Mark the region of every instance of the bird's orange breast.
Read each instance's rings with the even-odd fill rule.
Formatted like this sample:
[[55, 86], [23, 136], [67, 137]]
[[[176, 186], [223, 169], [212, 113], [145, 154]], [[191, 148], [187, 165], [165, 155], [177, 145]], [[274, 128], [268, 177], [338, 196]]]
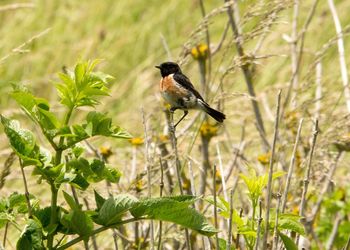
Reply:
[[163, 77], [160, 82], [160, 90], [161, 92], [165, 92], [172, 95], [176, 95], [178, 97], [183, 97], [187, 96], [187, 90], [179, 86], [175, 82], [171, 74], [170, 76]]

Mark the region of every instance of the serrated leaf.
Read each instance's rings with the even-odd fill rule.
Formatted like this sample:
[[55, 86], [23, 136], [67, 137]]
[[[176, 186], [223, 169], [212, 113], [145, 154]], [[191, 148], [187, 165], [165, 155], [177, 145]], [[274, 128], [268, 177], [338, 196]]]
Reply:
[[25, 227], [20, 236], [19, 240], [18, 240], [16, 245], [16, 249], [21, 250], [30, 250], [34, 249], [38, 250], [45, 249], [43, 243], [43, 236], [41, 223], [33, 219], [29, 219], [26, 226]]
[[286, 249], [287, 250], [298, 250], [298, 247], [297, 246], [292, 239], [291, 239], [286, 235], [280, 232], [279, 231], [279, 235], [282, 240], [282, 242], [283, 242]]
[[31, 131], [24, 129], [20, 128], [19, 122], [15, 120], [11, 120], [4, 117], [0, 114], [1, 122], [4, 126], [4, 130], [9, 140], [11, 146], [18, 156], [20, 156], [23, 161], [23, 166], [34, 165], [43, 165], [39, 160], [40, 156], [39, 148], [36, 144], [35, 138]]
[[97, 208], [98, 212], [99, 211], [106, 200], [107, 199], [105, 199], [95, 190], [94, 189], [95, 200]]
[[65, 199], [68, 205], [69, 205], [72, 210], [80, 210], [80, 208], [79, 204], [76, 203], [74, 199], [74, 198], [64, 191], [62, 191]]
[[208, 236], [215, 234], [218, 231], [206, 221], [205, 217], [198, 212], [194, 209], [188, 206], [194, 202], [193, 198], [189, 199], [186, 197], [185, 201], [180, 201], [166, 197], [162, 197], [160, 198], [148, 198], [139, 202], [135, 208], [131, 210], [133, 216], [138, 218], [139, 217], [146, 217], [152, 219], [172, 222], [191, 229]]
[[122, 195], [117, 195], [115, 198], [111, 197], [104, 202], [98, 213], [97, 223], [106, 226], [114, 224], [121, 220], [122, 216], [133, 207], [135, 206], [135, 205], [138, 201], [135, 197], [127, 194], [120, 194]]
[[75, 210], [71, 211], [67, 214], [62, 215], [61, 223], [68, 229], [68, 233], [76, 233], [80, 235], [81, 236], [85, 236], [90, 235], [93, 229], [93, 223], [92, 219], [88, 216], [86, 212], [79, 210]]

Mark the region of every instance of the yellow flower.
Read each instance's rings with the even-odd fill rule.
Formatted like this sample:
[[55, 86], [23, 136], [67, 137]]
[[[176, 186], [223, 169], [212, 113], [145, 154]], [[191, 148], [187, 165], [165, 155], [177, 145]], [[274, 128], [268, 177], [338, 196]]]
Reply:
[[198, 45], [194, 47], [191, 49], [191, 53], [192, 57], [196, 60], [203, 60], [207, 59], [209, 52], [209, 47], [205, 44], [198, 44]]
[[212, 125], [208, 122], [204, 122], [200, 128], [200, 132], [203, 137], [211, 138], [212, 137], [216, 136], [218, 131], [218, 127], [214, 125]]
[[270, 151], [264, 154], [260, 154], [257, 158], [258, 161], [263, 165], [268, 165], [270, 161], [271, 156], [271, 152]]
[[104, 157], [102, 158], [107, 159], [113, 154], [111, 149], [110, 147], [106, 147], [102, 146], [99, 148], [100, 154]]
[[140, 193], [142, 191], [144, 184], [142, 180], [143, 179], [140, 179], [136, 181], [135, 184], [135, 188], [136, 192]]
[[165, 143], [169, 141], [169, 136], [164, 134], [160, 134], [162, 135], [159, 135], [159, 141], [163, 143]]
[[129, 142], [134, 146], [139, 146], [143, 144], [144, 143], [144, 139], [140, 137], [135, 137], [129, 140]]

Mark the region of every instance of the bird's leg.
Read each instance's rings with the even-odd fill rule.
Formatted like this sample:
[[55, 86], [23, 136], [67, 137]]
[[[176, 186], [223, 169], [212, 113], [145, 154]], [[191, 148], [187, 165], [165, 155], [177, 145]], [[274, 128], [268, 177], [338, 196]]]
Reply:
[[187, 116], [188, 112], [187, 110], [184, 110], [184, 114], [183, 115], [180, 119], [174, 126], [175, 129], [177, 125]]

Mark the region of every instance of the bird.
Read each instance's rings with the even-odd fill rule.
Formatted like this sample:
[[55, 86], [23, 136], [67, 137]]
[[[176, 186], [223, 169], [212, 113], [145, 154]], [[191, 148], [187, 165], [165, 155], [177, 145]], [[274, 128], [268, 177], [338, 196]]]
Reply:
[[171, 112], [175, 112], [175, 110], [179, 109], [184, 111], [183, 115], [180, 119], [175, 125], [175, 127], [185, 118], [188, 113], [188, 110], [193, 109], [201, 110], [205, 112], [217, 121], [217, 122], [222, 123], [226, 117], [225, 114], [210, 107], [208, 103], [204, 101], [203, 97], [199, 93], [195, 88], [187, 76], [183, 74], [180, 67], [177, 63], [173, 62], [164, 62], [159, 65], [154, 66], [160, 70], [161, 77], [160, 84], [160, 91], [162, 96], [166, 102], [170, 104], [171, 108], [170, 109]]

